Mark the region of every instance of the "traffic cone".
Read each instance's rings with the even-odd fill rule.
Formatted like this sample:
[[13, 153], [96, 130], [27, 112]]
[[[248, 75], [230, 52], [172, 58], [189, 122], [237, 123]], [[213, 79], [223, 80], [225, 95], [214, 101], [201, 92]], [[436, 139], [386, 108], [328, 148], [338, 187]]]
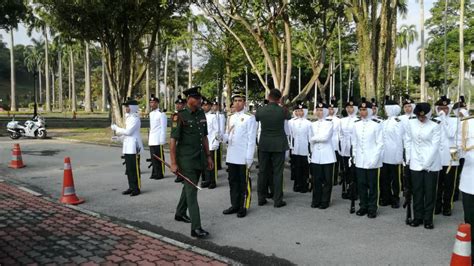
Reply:
[[453, 252], [450, 265], [453, 266], [471, 266], [471, 224], [460, 224], [456, 236], [456, 240], [454, 245]]
[[21, 152], [20, 146], [17, 142], [16, 144], [14, 144], [12, 151], [12, 159], [9, 165], [10, 168], [12, 168], [16, 169], [25, 167], [25, 165], [23, 164]]
[[81, 199], [76, 196], [71, 165], [71, 162], [69, 157], [65, 157], [64, 162], [64, 175], [63, 182], [62, 195], [60, 199], [61, 204], [62, 203], [76, 205], [80, 204], [84, 202], [84, 199]]

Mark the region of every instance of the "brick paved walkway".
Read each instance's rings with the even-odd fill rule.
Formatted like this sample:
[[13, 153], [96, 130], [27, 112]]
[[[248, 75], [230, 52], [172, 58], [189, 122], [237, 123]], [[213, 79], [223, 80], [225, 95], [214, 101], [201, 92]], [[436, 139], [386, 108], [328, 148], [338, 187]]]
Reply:
[[13, 186], [0, 182], [0, 265], [36, 264], [81, 265], [218, 265], [226, 265], [221, 262], [164, 242], [107, 220], [88, 215], [23, 191]]

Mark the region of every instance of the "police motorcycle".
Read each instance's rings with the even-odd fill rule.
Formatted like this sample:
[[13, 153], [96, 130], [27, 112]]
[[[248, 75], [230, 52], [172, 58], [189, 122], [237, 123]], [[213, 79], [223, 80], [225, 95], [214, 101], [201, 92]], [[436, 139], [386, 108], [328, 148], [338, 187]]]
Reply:
[[47, 135], [46, 127], [44, 118], [38, 115], [31, 120], [28, 120], [22, 125], [17, 121], [13, 118], [12, 121], [8, 122], [7, 126], [7, 130], [9, 133], [11, 139], [18, 139], [21, 137], [31, 137], [36, 138], [45, 139]]

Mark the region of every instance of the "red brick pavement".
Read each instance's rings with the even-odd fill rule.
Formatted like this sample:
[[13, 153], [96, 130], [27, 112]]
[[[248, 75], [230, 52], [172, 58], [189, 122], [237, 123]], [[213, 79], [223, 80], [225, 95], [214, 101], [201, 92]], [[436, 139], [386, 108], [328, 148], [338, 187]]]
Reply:
[[60, 265], [193, 265], [226, 265], [222, 262], [164, 242], [107, 220], [88, 215], [40, 197], [36, 197], [13, 186], [0, 182], [0, 265], [45, 265], [50, 263]]

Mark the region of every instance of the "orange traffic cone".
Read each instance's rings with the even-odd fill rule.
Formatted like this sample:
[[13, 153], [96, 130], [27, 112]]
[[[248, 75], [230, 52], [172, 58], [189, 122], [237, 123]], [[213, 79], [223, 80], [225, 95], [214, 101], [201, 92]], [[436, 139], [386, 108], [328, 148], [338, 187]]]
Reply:
[[20, 146], [17, 142], [16, 144], [14, 144], [12, 151], [12, 159], [9, 165], [10, 168], [12, 168], [16, 169], [25, 167], [25, 165], [23, 164], [21, 152]]
[[456, 236], [456, 240], [454, 245], [453, 252], [450, 265], [453, 266], [471, 266], [471, 224], [460, 224]]
[[71, 165], [70, 159], [69, 157], [65, 157], [64, 162], [64, 173], [63, 184], [62, 195], [60, 199], [61, 204], [62, 203], [76, 205], [80, 204], [84, 202], [84, 199], [81, 199], [76, 196]]

